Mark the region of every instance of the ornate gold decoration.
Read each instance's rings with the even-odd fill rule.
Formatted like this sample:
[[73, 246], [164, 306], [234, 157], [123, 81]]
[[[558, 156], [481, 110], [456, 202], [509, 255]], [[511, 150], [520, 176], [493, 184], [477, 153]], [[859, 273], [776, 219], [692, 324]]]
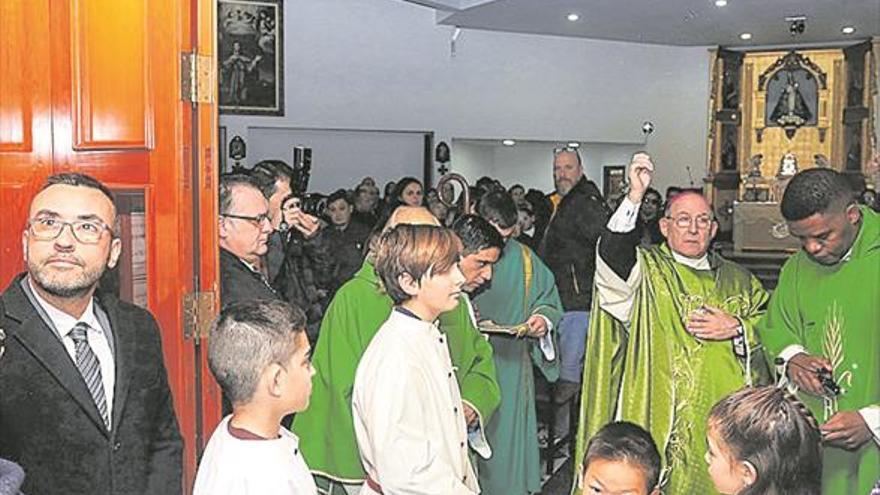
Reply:
[[[824, 356], [831, 365], [833, 378], [840, 384], [851, 388], [853, 376], [851, 370], [846, 370], [839, 374], [837, 372], [843, 363], [845, 357], [844, 352], [843, 331], [844, 323], [842, 314], [835, 301], [828, 311], [828, 317], [824, 335], [823, 350]], [[829, 419], [838, 412], [838, 396], [830, 397], [823, 397], [824, 409], [823, 413], [825, 422]], [[846, 389], [842, 387], [842, 393], [846, 393]]]

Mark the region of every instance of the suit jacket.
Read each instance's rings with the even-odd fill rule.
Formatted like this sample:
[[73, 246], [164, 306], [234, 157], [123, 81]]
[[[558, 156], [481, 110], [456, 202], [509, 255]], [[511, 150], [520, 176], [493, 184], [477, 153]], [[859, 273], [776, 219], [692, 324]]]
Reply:
[[7, 334], [5, 354], [0, 359], [0, 457], [14, 461], [24, 468], [27, 477], [21, 491], [29, 495], [52, 494], [177, 494], [182, 490], [182, 444], [167, 378], [158, 326], [150, 313], [113, 297], [96, 293], [96, 302], [107, 315], [112, 333], [116, 374], [111, 431], [107, 431], [82, 377], [54, 330], [46, 324], [28, 298], [22, 285], [24, 277], [22, 273], [1, 294], [6, 310], [3, 325]]
[[281, 299], [280, 295], [270, 286], [265, 278], [250, 269], [237, 257], [226, 249], [220, 249], [220, 259], [221, 305], [225, 306], [234, 302], [258, 299]]

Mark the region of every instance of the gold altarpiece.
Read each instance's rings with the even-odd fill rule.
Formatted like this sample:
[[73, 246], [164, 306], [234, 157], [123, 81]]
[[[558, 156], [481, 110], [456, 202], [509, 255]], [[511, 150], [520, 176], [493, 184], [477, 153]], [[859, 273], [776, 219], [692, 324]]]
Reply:
[[787, 233], [778, 210], [778, 202], [795, 167], [800, 170], [817, 166], [829, 167], [844, 172], [856, 188], [878, 188], [877, 170], [867, 170], [872, 151], [877, 149], [874, 126], [877, 94], [877, 75], [880, 38], [845, 48], [739, 52], [717, 49], [711, 51], [711, 61], [707, 177], [704, 184], [720, 224], [721, 238], [732, 238], [737, 251], [753, 250], [782, 251], [798, 247]]

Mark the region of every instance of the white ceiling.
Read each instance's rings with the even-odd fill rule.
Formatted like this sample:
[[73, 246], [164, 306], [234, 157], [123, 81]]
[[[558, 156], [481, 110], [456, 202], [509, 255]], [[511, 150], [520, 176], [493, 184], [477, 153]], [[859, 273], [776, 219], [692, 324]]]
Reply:
[[[671, 45], [696, 46], [718, 45], [741, 48], [798, 44], [835, 44], [853, 42], [880, 35], [880, 0], [728, 0], [727, 6], [717, 7], [714, 0], [404, 0], [436, 9], [439, 24], [466, 28]], [[791, 37], [785, 17], [800, 15], [807, 16], [805, 33]], [[841, 27], [851, 25], [857, 29], [853, 35], [842, 35]], [[570, 13], [578, 14], [581, 18], [574, 23], [565, 18]], [[752, 38], [746, 42], [739, 38], [742, 32], [751, 32]]]

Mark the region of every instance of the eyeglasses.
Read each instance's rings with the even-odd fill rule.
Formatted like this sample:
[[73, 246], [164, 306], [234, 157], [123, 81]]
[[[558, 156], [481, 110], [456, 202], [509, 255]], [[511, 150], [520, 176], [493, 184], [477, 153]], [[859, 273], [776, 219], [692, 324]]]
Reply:
[[222, 217], [244, 220], [249, 222], [256, 226], [256, 227], [260, 227], [264, 222], [270, 222], [269, 218], [268, 213], [263, 213], [256, 216], [250, 216], [231, 214], [221, 214]]
[[65, 226], [70, 226], [72, 234], [77, 241], [83, 244], [97, 244], [100, 240], [105, 230], [113, 234], [112, 229], [99, 220], [79, 220], [71, 222], [65, 222], [53, 217], [46, 216], [42, 216], [29, 220], [28, 225], [29, 232], [35, 239], [42, 240], [53, 240], [59, 237]]
[[695, 224], [698, 230], [707, 230], [711, 225], [713, 221], [712, 217], [707, 215], [703, 215], [693, 218], [687, 215], [681, 215], [674, 218], [668, 216], [665, 218], [672, 220], [675, 226], [681, 229], [687, 229], [693, 224]]

